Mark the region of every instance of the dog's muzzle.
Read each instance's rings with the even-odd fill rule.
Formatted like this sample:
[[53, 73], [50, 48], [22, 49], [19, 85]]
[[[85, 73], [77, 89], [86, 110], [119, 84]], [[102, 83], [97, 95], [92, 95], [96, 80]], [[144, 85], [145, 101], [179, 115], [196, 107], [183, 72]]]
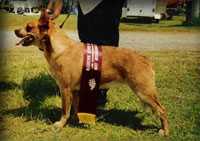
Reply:
[[25, 34], [27, 35], [21, 34], [20, 34], [19, 30], [15, 30], [15, 33], [17, 37], [22, 38], [16, 45], [28, 46], [32, 44], [30, 43], [33, 43], [35, 41], [35, 37], [31, 34]]
[[29, 34], [27, 35], [23, 38], [23, 39], [19, 41], [16, 45], [28, 46], [32, 43], [34, 43], [32, 42], [36, 39], [35, 38], [33, 35]]

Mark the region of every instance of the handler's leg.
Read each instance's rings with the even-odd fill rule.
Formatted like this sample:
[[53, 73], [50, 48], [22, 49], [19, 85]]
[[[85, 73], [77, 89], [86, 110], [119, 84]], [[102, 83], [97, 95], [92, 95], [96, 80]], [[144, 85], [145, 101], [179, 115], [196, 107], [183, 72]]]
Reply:
[[[81, 10], [80, 5], [78, 7], [78, 30], [79, 38], [82, 42], [87, 43], [91, 43], [99, 45], [111, 45], [109, 46], [117, 47], [119, 43], [119, 29], [120, 19], [122, 12], [122, 5], [123, 7], [124, 0], [117, 0], [113, 1], [107, 0], [103, 0], [94, 10], [89, 13], [85, 15], [83, 14]], [[107, 89], [101, 89], [98, 91], [97, 100], [97, 104], [100, 105], [104, 105], [106, 102], [106, 95]]]
[[103, 0], [98, 6], [89, 13], [85, 15], [82, 12], [80, 6], [78, 8], [78, 29], [79, 37], [82, 42], [88, 43], [92, 43], [100, 45], [105, 45], [116, 46], [117, 48], [119, 41], [119, 27], [120, 19], [122, 12], [123, 0], [114, 0], [116, 1]]

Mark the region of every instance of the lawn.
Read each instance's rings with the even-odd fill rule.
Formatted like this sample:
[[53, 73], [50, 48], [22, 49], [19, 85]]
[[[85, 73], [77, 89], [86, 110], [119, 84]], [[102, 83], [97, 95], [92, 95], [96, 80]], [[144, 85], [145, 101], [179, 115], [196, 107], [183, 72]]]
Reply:
[[[17, 28], [21, 27], [27, 23], [29, 21], [35, 20], [39, 19], [39, 16], [25, 16], [13, 14], [1, 13], [0, 14], [0, 18], [1, 20], [0, 25], [0, 29], [13, 30]], [[77, 21], [76, 16], [72, 15], [72, 17], [71, 15], [65, 24], [63, 28], [69, 30], [76, 30], [76, 25]], [[60, 17], [55, 20], [58, 25], [60, 25], [63, 21], [66, 16], [67, 15], [61, 15]]]
[[200, 84], [200, 51], [167, 51], [141, 52], [152, 59], [155, 65], [156, 75], [156, 83], [158, 88], [160, 101], [167, 108], [170, 126], [170, 137], [162, 137], [157, 134], [158, 129], [160, 125], [159, 121], [153, 116], [150, 111], [146, 111], [140, 103], [138, 99], [125, 84], [113, 84], [108, 93], [108, 101], [105, 106], [98, 109], [98, 120], [96, 125], [81, 126], [76, 124], [71, 118], [69, 124], [61, 130], [53, 128], [52, 123], [59, 118], [61, 113], [60, 104], [60, 97], [55, 82], [50, 76], [46, 62], [41, 52], [33, 47], [28, 48], [12, 48], [6, 49], [6, 58], [1, 59], [0, 62], [2, 69], [0, 84], [0, 98], [1, 102], [0, 109], [0, 122], [1, 120], [0, 130], [2, 133], [1, 138], [14, 141], [26, 141], [48, 141], [106, 141], [166, 141], [196, 141], [200, 139]]
[[[183, 24], [184, 20], [185, 20], [183, 16], [176, 16], [178, 17], [174, 17], [173, 20], [161, 20], [159, 24], [155, 23], [149, 24], [134, 23], [130, 21], [132, 20], [125, 21], [123, 19], [120, 25], [120, 31], [141, 31], [168, 32], [199, 32], [200, 30], [200, 26], [184, 26]], [[0, 25], [0, 29], [12, 30], [20, 27], [29, 21], [34, 20], [32, 19], [37, 19], [40, 17], [36, 16], [23, 16], [12, 14], [10, 14], [0, 13], [0, 18], [1, 20]], [[68, 30], [77, 30], [77, 16], [73, 15], [71, 15], [65, 24], [63, 28], [63, 29]], [[57, 20], [56, 18], [56, 22], [59, 26], [61, 24], [66, 16], [67, 15], [61, 15]]]

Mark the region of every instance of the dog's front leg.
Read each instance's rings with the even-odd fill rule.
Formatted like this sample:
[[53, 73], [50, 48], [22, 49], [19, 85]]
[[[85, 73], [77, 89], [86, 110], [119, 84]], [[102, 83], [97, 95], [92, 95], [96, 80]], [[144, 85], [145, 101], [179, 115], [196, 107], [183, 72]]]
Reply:
[[61, 88], [62, 105], [62, 115], [60, 121], [55, 122], [55, 124], [53, 124], [57, 127], [61, 127], [60, 128], [64, 127], [64, 126], [67, 122], [68, 119], [70, 115], [70, 111], [72, 103], [72, 93], [70, 88], [68, 87], [63, 87], [65, 88]]

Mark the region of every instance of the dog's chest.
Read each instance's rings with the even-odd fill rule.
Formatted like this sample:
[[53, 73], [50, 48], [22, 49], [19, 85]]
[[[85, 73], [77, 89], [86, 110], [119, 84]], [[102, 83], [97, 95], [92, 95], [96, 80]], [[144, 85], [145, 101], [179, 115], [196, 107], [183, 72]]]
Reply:
[[53, 61], [52, 61], [50, 62], [49, 63], [49, 69], [51, 73], [51, 75], [55, 78], [57, 83], [59, 83], [64, 80], [62, 79], [63, 77], [63, 69], [62, 65], [57, 63]]

